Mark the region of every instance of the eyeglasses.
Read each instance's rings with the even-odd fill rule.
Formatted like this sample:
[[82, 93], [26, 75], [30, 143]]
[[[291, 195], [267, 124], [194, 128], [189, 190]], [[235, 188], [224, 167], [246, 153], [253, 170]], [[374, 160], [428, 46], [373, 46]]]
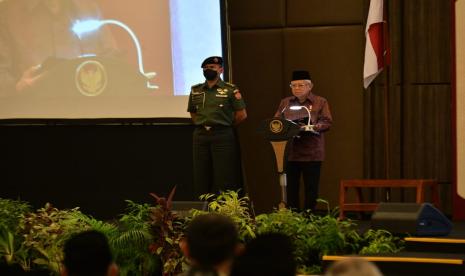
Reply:
[[292, 88], [303, 88], [308, 84], [290, 84], [289, 87]]

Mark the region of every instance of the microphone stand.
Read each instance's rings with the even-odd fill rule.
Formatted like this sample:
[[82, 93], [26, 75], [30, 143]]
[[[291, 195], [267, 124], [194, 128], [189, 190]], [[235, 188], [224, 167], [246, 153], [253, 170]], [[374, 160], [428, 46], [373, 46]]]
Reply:
[[301, 130], [307, 132], [311, 132], [314, 134], [320, 135], [318, 134], [320, 133], [314, 130], [314, 125], [311, 125], [311, 112], [312, 106], [309, 108], [303, 105], [299, 105], [301, 106], [291, 106], [290, 109], [293, 110], [298, 110], [302, 109], [302, 108], [306, 110], [308, 114], [308, 117], [307, 124], [301, 127]]

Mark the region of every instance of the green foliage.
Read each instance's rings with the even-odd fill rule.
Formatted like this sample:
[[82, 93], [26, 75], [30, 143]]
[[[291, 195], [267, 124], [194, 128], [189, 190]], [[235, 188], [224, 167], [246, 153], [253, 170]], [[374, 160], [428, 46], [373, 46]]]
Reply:
[[322, 199], [318, 201], [324, 203], [328, 206], [326, 215], [322, 216], [316, 215], [309, 212], [300, 213], [285, 209], [281, 209], [269, 214], [264, 214], [257, 216], [256, 220], [257, 224], [257, 233], [276, 232], [282, 233], [288, 235], [294, 243], [294, 253], [298, 268], [298, 273], [313, 274], [321, 272], [321, 257], [326, 254], [349, 254], [357, 252], [361, 238], [357, 232], [355, 223], [349, 220], [342, 220], [337, 219], [337, 209], [331, 210], [328, 203]]
[[363, 241], [364, 247], [360, 250], [359, 254], [368, 255], [368, 254], [391, 253], [395, 253], [399, 252], [403, 249], [404, 241], [399, 238], [394, 236], [389, 232], [385, 230], [377, 230], [369, 229], [363, 236]]
[[[110, 240], [118, 236], [119, 235], [119, 231], [117, 226], [113, 224], [106, 222], [98, 220], [81, 212], [77, 211], [78, 212], [70, 212], [69, 217], [76, 221], [82, 222], [77, 226], [82, 226], [83, 228], [76, 229], [75, 233], [86, 230], [93, 230], [98, 231], [102, 233]], [[75, 210], [77, 209], [72, 209]]]
[[138, 204], [126, 199], [127, 206], [126, 213], [121, 216], [118, 222], [120, 231], [116, 236], [112, 236], [109, 240], [115, 257], [116, 262], [120, 268], [120, 275], [150, 275], [161, 266], [159, 260], [150, 252], [149, 247], [153, 239], [150, 230], [150, 225], [149, 220], [151, 208], [150, 204]]
[[125, 214], [122, 214], [119, 220], [120, 226], [124, 228], [137, 228], [139, 229], [148, 227], [148, 223], [152, 206], [148, 204], [139, 204], [134, 202], [130, 200], [126, 200], [127, 205]]
[[30, 211], [30, 205], [26, 202], [18, 200], [4, 199], [0, 197], [0, 225], [4, 228], [9, 231], [15, 232], [19, 222], [22, 217], [26, 213]]
[[73, 234], [81, 231], [87, 228], [87, 225], [79, 219], [80, 215], [80, 211], [76, 208], [69, 210], [59, 210], [51, 206], [48, 202], [44, 208], [39, 209], [35, 212], [26, 214], [24, 218], [20, 223], [19, 228], [19, 234], [24, 237], [23, 245], [27, 251], [33, 265], [39, 267], [45, 267], [50, 270], [58, 273], [63, 259], [62, 249], [65, 241]]
[[312, 250], [309, 242], [308, 241], [312, 236], [310, 221], [308, 217], [306, 217], [302, 214], [286, 209], [281, 209], [269, 214], [262, 214], [256, 217], [257, 229], [257, 234], [261, 234], [269, 232], [287, 234], [293, 242], [294, 248], [294, 256], [299, 267], [301, 267], [310, 262], [310, 254]]
[[280, 209], [272, 213], [259, 215], [256, 219], [257, 223], [257, 233], [276, 232], [282, 233], [288, 235], [293, 242], [294, 248], [294, 253], [298, 268], [299, 273], [319, 273], [321, 269], [320, 264], [322, 255], [327, 254], [337, 254], [352, 253], [356, 252], [357, 244], [361, 240], [356, 230], [355, 224], [349, 221], [341, 221], [336, 218], [334, 213], [330, 212], [324, 216], [318, 216], [311, 213], [300, 213], [285, 209]]
[[23, 238], [16, 234], [19, 222], [30, 209], [30, 205], [26, 202], [18, 200], [4, 199], [0, 198], [0, 253], [1, 261], [11, 264], [15, 262], [27, 267], [25, 260], [25, 249], [21, 246]]
[[12, 264], [15, 256], [15, 241], [14, 234], [8, 230], [5, 226], [1, 225], [0, 226], [0, 255], [4, 257], [5, 262], [8, 264]]
[[[151, 194], [155, 199], [155, 205], [140, 204], [127, 200], [127, 208], [118, 220], [110, 223], [98, 220], [82, 213], [77, 208], [69, 210], [59, 210], [48, 204], [35, 212], [29, 212], [30, 206], [24, 202], [0, 199], [0, 262], [17, 263], [26, 269], [47, 268], [57, 274], [63, 258], [62, 249], [65, 241], [74, 233], [90, 229], [104, 233], [108, 239], [122, 276], [143, 275], [150, 275], [162, 267], [165, 275], [176, 274], [186, 269], [186, 261], [179, 246], [188, 223], [196, 216], [206, 212], [193, 210], [188, 218], [180, 218], [171, 209], [171, 202], [175, 188], [167, 199]], [[228, 216], [237, 224], [241, 241], [247, 242], [258, 234], [276, 232], [288, 235], [294, 243], [294, 256], [298, 265], [298, 272], [302, 274], [317, 274], [321, 272], [321, 257], [325, 254], [365, 254], [394, 253], [402, 250], [402, 241], [385, 230], [370, 230], [360, 236], [354, 221], [337, 219], [338, 209], [331, 209], [326, 201], [318, 200], [327, 205], [327, 214], [317, 215], [309, 211], [300, 213], [287, 209], [282, 209], [254, 217], [250, 213], [248, 197], [241, 197], [237, 191], [226, 191], [218, 195], [210, 194], [202, 195], [201, 199], [208, 202], [208, 212], [214, 212]]]
[[172, 275], [180, 273], [183, 269], [185, 261], [184, 257], [179, 246], [186, 226], [185, 221], [171, 210], [173, 195], [174, 197], [175, 188], [172, 189], [168, 198], [160, 197], [152, 193], [151, 194], [155, 199], [155, 207], [150, 208], [149, 218], [150, 232], [153, 238], [152, 242], [149, 247], [151, 253], [159, 257], [161, 262], [163, 265], [163, 273]]
[[239, 196], [239, 192], [229, 190], [222, 192], [218, 195], [212, 194], [207, 194], [200, 196], [200, 199], [209, 202], [208, 207], [208, 211], [222, 214], [231, 218], [238, 226], [239, 235], [241, 240], [244, 241], [250, 240], [250, 239], [255, 237], [255, 223], [249, 211], [249, 199], [247, 196], [241, 197]]

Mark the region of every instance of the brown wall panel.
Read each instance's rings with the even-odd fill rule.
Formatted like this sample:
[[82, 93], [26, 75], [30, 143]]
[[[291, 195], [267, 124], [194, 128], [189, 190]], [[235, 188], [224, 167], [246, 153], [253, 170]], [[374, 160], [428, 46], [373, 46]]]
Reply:
[[362, 24], [364, 16], [363, 7], [363, 0], [287, 0], [287, 26], [308, 26], [337, 25], [358, 24]]
[[[372, 87], [364, 92], [365, 109], [364, 118], [364, 139], [365, 143], [364, 152], [364, 176], [367, 178], [393, 178], [395, 179], [402, 178], [402, 154], [401, 150], [403, 141], [401, 133], [402, 123], [402, 96], [403, 92], [401, 86], [395, 86], [391, 84], [388, 93], [387, 103], [389, 120], [387, 120], [389, 137], [387, 138], [385, 133], [386, 129], [385, 110], [386, 106], [385, 101], [386, 86], [382, 85], [372, 85]], [[386, 144], [385, 139], [388, 139], [389, 161], [385, 157]], [[378, 78], [383, 79], [385, 74], [381, 74]], [[390, 163], [386, 168], [386, 162]]]
[[[389, 79], [391, 83], [391, 86], [401, 84], [403, 80], [403, 49], [402, 47], [403, 39], [402, 35], [404, 26], [403, 25], [403, 2], [406, 0], [389, 0], [388, 3], [388, 8], [390, 12], [388, 20], [388, 41], [390, 53], [390, 62]], [[379, 79], [384, 79], [381, 75]], [[394, 70], [390, 68], [396, 68]]]
[[385, 150], [384, 135], [384, 107], [383, 86], [376, 86], [372, 85], [369, 89], [364, 92], [364, 114], [365, 114], [363, 123], [364, 127], [364, 177], [369, 179], [372, 178], [383, 178], [385, 175], [385, 163], [384, 154]]
[[279, 28], [284, 26], [285, 22], [285, 0], [227, 0], [229, 18], [231, 29], [246, 29], [269, 28]]
[[440, 194], [442, 205], [441, 207], [443, 212], [450, 214], [452, 198], [451, 187], [451, 134], [450, 85], [418, 85], [407, 87], [404, 91], [404, 128], [403, 133], [404, 137], [403, 170], [405, 178], [432, 178], [437, 179], [440, 185]]
[[[389, 107], [389, 131], [388, 129], [389, 135], [389, 177], [393, 179], [397, 179], [402, 178], [402, 157], [403, 159], [402, 150], [403, 144], [402, 135], [402, 131], [400, 131], [403, 125], [402, 110], [402, 93], [403, 95], [402, 87], [393, 85], [391, 81], [391, 88], [389, 92], [389, 97], [388, 101]], [[376, 127], [381, 127], [381, 125]]]
[[404, 174], [406, 178], [435, 178], [439, 181], [444, 182], [450, 181], [451, 160], [450, 117], [451, 112], [450, 107], [450, 85], [418, 85], [416, 86], [410, 86], [405, 90], [404, 99]]
[[281, 98], [283, 81], [282, 76], [283, 53], [282, 42], [282, 29], [275, 30], [233, 31], [231, 36], [233, 82], [239, 85], [247, 105], [248, 119], [239, 127], [239, 133], [243, 163], [248, 191], [257, 212], [268, 211], [279, 203], [280, 191], [272, 148], [257, 131], [263, 120], [273, 116]]
[[405, 82], [410, 83], [450, 83], [450, 1], [446, 0], [431, 0], [427, 1], [421, 0], [410, 0], [408, 1], [403, 1], [404, 5], [404, 36]]
[[317, 82], [317, 86], [329, 85], [333, 87], [337, 84], [338, 89], [333, 93], [339, 97], [343, 97], [347, 96], [347, 90], [362, 95], [362, 81], [363, 59], [361, 56], [364, 50], [364, 36], [362, 26], [336, 26], [334, 27], [289, 28], [285, 30], [284, 50], [285, 72], [288, 82], [292, 71], [299, 67], [310, 70], [312, 78]]
[[335, 27], [319, 27], [286, 29], [284, 35], [285, 39], [284, 48], [285, 73], [286, 85], [289, 80], [292, 71], [296, 69], [308, 69], [315, 84], [313, 92], [328, 99], [334, 120], [333, 128], [326, 135], [326, 159], [323, 165], [321, 180], [321, 197], [330, 200], [333, 207], [337, 204], [339, 179], [363, 178], [363, 100], [362, 79], [361, 73], [363, 68], [361, 54], [363, 50], [363, 30], [361, 26], [337, 26]]

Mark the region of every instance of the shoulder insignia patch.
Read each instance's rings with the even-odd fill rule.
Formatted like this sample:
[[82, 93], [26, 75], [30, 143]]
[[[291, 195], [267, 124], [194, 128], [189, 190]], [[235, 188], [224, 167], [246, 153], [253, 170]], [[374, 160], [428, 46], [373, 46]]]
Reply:
[[197, 92], [202, 91], [203, 83], [199, 83], [201, 84], [198, 84], [191, 86], [191, 92]]
[[224, 82], [227, 86], [234, 87], [236, 87], [236, 85], [228, 82]]

